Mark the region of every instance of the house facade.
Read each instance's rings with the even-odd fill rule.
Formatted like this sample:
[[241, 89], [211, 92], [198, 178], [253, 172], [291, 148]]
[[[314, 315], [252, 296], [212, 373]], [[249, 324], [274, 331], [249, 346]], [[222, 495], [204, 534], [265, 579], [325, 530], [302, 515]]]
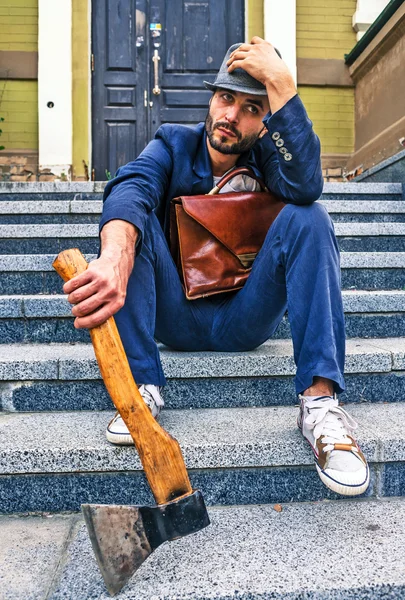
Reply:
[[[361, 43], [362, 35], [388, 5], [395, 5], [396, 25], [388, 26], [391, 41], [384, 50], [399, 58], [403, 49], [402, 41], [396, 48], [395, 38], [403, 41], [401, 8], [396, 0], [302, 0], [206, 0], [197, 2], [178, 0], [46, 0], [2, 0], [0, 7], [0, 113], [2, 134], [0, 138], [0, 179], [19, 181], [76, 180], [104, 180], [112, 176], [118, 166], [134, 158], [152, 137], [162, 122], [196, 123], [204, 119], [210, 93], [203, 86], [203, 80], [213, 80], [227, 47], [233, 43], [258, 35], [272, 42], [280, 51], [296, 80], [298, 90], [322, 144], [322, 162], [326, 181], [341, 180], [347, 170], [356, 168], [358, 162], [367, 163], [369, 155], [361, 149], [367, 143], [367, 123], [362, 122], [362, 132], [356, 130], [356, 119], [361, 121], [361, 112], [356, 103], [356, 84], [359, 80], [359, 63], [348, 65], [345, 58]], [[384, 128], [401, 129], [399, 104], [384, 121]], [[392, 135], [386, 151], [374, 150], [370, 162], [398, 151]], [[392, 80], [389, 54], [385, 73]], [[365, 85], [359, 85], [364, 103]], [[381, 43], [377, 62], [383, 58]], [[373, 128], [374, 138], [382, 133]]]

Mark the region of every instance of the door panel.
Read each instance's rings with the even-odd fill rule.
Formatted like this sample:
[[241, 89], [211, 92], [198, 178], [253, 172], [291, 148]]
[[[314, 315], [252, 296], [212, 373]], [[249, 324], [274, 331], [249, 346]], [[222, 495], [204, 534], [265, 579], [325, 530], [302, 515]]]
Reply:
[[[150, 21], [162, 23], [161, 43], [158, 51], [161, 59], [159, 63], [159, 80], [162, 91], [159, 96], [152, 96], [153, 105], [150, 112], [152, 119], [150, 130], [151, 137], [162, 123], [171, 122], [192, 125], [204, 120], [206, 116], [208, 103], [211, 93], [204, 88], [203, 80], [213, 81], [229, 46], [244, 39], [244, 0], [151, 0]], [[151, 38], [151, 49], [154, 42]]]
[[[203, 80], [213, 81], [229, 45], [244, 39], [244, 0], [94, 0], [92, 22], [95, 69], [93, 76], [93, 162], [96, 179], [105, 179], [106, 170], [113, 175], [117, 167], [135, 158], [142, 150], [162, 123], [180, 123], [191, 125], [204, 120], [211, 92], [204, 88]], [[155, 64], [152, 60], [156, 51], [158, 55], [158, 91], [155, 84]]]
[[114, 174], [118, 167], [133, 159], [145, 146], [148, 140], [147, 119], [147, 108], [144, 101], [144, 92], [148, 86], [148, 71], [147, 50], [145, 46], [146, 34], [146, 0], [98, 0], [92, 3], [92, 40], [95, 63], [92, 86], [93, 91], [92, 114], [93, 138], [93, 156], [94, 178], [103, 181], [108, 173]]

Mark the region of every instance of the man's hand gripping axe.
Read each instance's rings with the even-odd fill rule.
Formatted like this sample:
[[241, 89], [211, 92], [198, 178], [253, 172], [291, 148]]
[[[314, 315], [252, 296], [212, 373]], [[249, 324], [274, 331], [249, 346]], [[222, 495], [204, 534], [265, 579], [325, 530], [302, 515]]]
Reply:
[[[210, 523], [201, 491], [192, 489], [178, 442], [173, 438], [156, 422], [144, 401], [134, 381], [122, 343], [113, 316], [104, 323], [89, 331], [102, 377], [113, 402], [131, 433], [157, 506], [82, 505], [82, 509], [94, 551], [107, 588], [111, 595], [116, 594], [151, 553], [161, 544], [200, 530]], [[67, 281], [86, 270], [88, 265], [78, 248], [61, 252], [52, 265], [63, 280]]]

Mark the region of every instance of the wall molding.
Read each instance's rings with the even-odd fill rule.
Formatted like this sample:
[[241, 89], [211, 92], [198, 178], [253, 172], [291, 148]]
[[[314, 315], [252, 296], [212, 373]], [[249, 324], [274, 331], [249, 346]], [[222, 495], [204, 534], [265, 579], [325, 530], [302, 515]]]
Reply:
[[318, 86], [349, 87], [354, 87], [354, 83], [350, 76], [349, 69], [344, 60], [334, 59], [297, 58], [297, 81], [298, 85]]
[[403, 4], [392, 16], [358, 57], [349, 68], [351, 77], [356, 82], [364, 76], [381, 58], [385, 54], [397, 43], [399, 39], [405, 35], [405, 4]]
[[38, 52], [14, 51], [5, 50], [0, 52], [0, 79], [10, 79], [17, 80], [21, 79], [28, 80], [36, 80], [38, 77]]
[[370, 140], [360, 148], [354, 152], [348, 162], [347, 169], [350, 170], [354, 169], [360, 165], [366, 170], [375, 165], [399, 152], [403, 147], [400, 142], [400, 138], [403, 137], [403, 133], [405, 129], [405, 116], [399, 120]]

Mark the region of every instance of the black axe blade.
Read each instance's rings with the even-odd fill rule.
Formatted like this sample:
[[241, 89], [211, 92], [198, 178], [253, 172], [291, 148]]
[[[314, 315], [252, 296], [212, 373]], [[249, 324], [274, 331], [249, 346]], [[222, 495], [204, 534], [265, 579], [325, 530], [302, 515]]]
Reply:
[[170, 541], [198, 531], [210, 524], [209, 518], [202, 494], [199, 490], [194, 490], [193, 493], [166, 504], [151, 506], [99, 505], [86, 504], [81, 506], [94, 552], [107, 589], [111, 595], [117, 594], [139, 567], [157, 547], [166, 541]]

